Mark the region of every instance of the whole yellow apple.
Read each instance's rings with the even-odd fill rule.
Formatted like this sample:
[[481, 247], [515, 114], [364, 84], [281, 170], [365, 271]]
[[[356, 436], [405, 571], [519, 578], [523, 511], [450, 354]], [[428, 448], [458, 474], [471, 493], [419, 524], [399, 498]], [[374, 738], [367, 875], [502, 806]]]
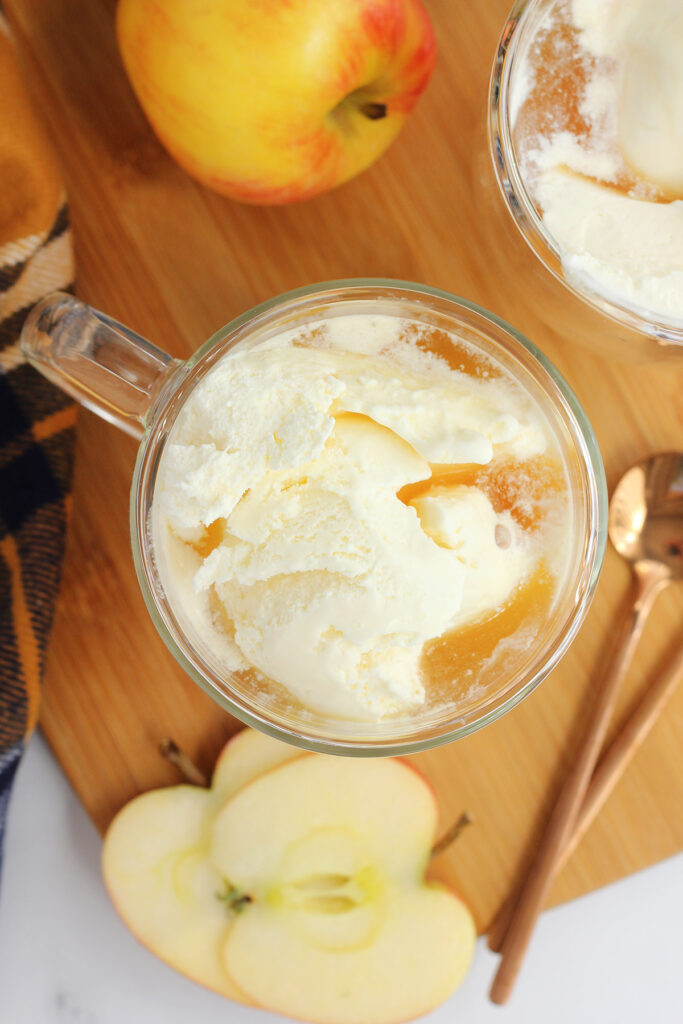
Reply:
[[123, 0], [119, 0], [116, 32], [129, 79], [158, 137], [181, 166], [204, 185], [246, 203], [281, 204], [309, 198], [346, 181], [373, 163], [394, 139], [428, 81], [435, 62], [435, 42], [429, 18], [418, 0]]

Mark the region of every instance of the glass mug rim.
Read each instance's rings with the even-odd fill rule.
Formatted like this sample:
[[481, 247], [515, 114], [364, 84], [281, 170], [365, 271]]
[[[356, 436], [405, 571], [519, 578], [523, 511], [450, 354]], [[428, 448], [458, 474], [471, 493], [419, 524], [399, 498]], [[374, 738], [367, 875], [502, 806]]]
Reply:
[[[130, 492], [130, 529], [133, 558], [140, 588], [148, 611], [163, 642], [193, 681], [225, 710], [246, 724], [305, 750], [355, 756], [390, 756], [428, 749], [468, 735], [502, 716], [532, 692], [559, 662], [573, 640], [591, 602], [603, 561], [607, 528], [607, 493], [602, 459], [594, 432], [576, 396], [554, 365], [532, 342], [501, 318], [471, 302], [443, 290], [411, 282], [380, 278], [360, 278], [323, 282], [283, 293], [247, 310], [215, 332], [185, 363], [181, 363], [149, 414], [137, 456]], [[400, 295], [415, 302], [437, 300], [448, 305], [453, 320], [457, 322], [458, 311], [476, 319], [491, 343], [503, 346], [502, 340], [491, 336], [498, 331], [518, 361], [522, 356], [542, 383], [553, 388], [551, 396], [545, 395], [556, 417], [560, 407], [584, 476], [584, 497], [588, 503], [585, 544], [587, 548], [579, 580], [571, 580], [581, 594], [561, 631], [536, 658], [531, 676], [485, 713], [472, 715], [466, 720], [459, 719], [429, 736], [412, 735], [397, 739], [340, 739], [278, 723], [276, 717], [256, 708], [213, 672], [176, 621], [156, 571], [149, 519], [160, 458], [170, 430], [182, 405], [195, 384], [236, 341], [246, 340], [239, 335], [244, 328], [255, 329], [270, 314], [283, 315], [318, 296], [322, 306], [338, 294], [338, 301], [378, 297], [390, 298]], [[158, 588], [163, 592], [164, 601], [159, 601]]]
[[489, 153], [498, 187], [510, 216], [526, 243], [543, 266], [569, 291], [581, 301], [617, 323], [651, 339], [655, 343], [683, 347], [683, 320], [650, 314], [641, 316], [636, 310], [607, 297], [565, 274], [562, 261], [562, 250], [548, 230], [525, 184], [513, 139], [513, 126], [510, 119], [512, 80], [516, 65], [516, 59], [527, 37], [539, 25], [534, 19], [541, 9], [557, 2], [557, 0], [516, 0], [508, 15], [500, 37], [490, 77], [488, 107], [488, 133]]

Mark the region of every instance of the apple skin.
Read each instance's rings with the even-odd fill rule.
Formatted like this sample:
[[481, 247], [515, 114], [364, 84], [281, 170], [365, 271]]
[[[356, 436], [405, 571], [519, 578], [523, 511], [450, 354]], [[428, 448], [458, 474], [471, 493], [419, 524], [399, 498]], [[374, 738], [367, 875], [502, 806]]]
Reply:
[[429, 79], [437, 56], [431, 23], [419, 0], [264, 0], [253, 4], [246, 0], [119, 0], [116, 23], [119, 46], [131, 84], [156, 134], [177, 162], [193, 177], [218, 192], [247, 203], [284, 204], [309, 198], [344, 182], [372, 164], [395, 138]]

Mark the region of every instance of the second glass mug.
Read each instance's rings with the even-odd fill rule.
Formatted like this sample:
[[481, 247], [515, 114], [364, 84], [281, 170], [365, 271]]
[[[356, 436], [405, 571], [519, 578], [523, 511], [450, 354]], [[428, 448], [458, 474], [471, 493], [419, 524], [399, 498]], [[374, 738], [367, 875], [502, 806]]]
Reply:
[[[483, 189], [483, 205], [493, 221], [496, 240], [487, 250], [493, 257], [504, 258], [506, 271], [515, 248], [517, 231], [538, 259], [539, 269], [526, 289], [525, 298], [534, 305], [539, 315], [551, 328], [560, 323], [564, 331], [594, 352], [613, 358], [643, 362], [680, 361], [683, 354], [683, 322], [672, 315], [639, 312], [617, 297], [610, 297], [599, 285], [577, 275], [564, 256], [560, 244], [553, 238], [525, 181], [515, 126], [520, 93], [527, 87], [528, 73], [525, 63], [540, 26], [565, 6], [562, 0], [515, 0], [502, 31], [492, 70], [488, 102], [488, 138], [490, 153], [477, 186]], [[504, 220], [489, 209], [494, 204], [500, 206], [501, 196], [507, 215]], [[501, 245], [500, 231], [512, 241]]]
[[[186, 362], [174, 359], [125, 327], [69, 295], [58, 292], [41, 301], [28, 316], [21, 338], [22, 352], [37, 369], [92, 410], [141, 441], [131, 487], [130, 516], [132, 553], [143, 598], [162, 640], [191, 678], [225, 710], [252, 727], [303, 748], [329, 753], [363, 756], [416, 752], [465, 736], [512, 709], [548, 675], [569, 647], [589, 607], [602, 564], [606, 540], [607, 500], [603, 465], [593, 431], [575, 396], [552, 364], [530, 342], [502, 320], [475, 305], [442, 291], [401, 281], [366, 279], [320, 284], [290, 292], [255, 307], [221, 328]], [[549, 621], [520, 664], [495, 687], [461, 704], [374, 722], [341, 720], [315, 712], [279, 707], [221, 666], [206, 645], [182, 627], [161, 581], [150, 533], [150, 521], [159, 464], [175, 420], [191, 390], [231, 348], [247, 341], [252, 346], [286, 329], [322, 318], [352, 314], [396, 315], [446, 329], [502, 364], [540, 407], [553, 429], [569, 475], [574, 527], [568, 573]]]

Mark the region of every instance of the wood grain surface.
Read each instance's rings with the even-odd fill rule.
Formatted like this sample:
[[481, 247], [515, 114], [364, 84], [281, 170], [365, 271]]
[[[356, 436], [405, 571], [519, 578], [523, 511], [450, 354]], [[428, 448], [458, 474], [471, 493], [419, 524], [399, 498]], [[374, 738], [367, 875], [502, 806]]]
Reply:
[[[544, 272], [511, 227], [486, 172], [484, 121], [489, 70], [510, 0], [426, 0], [436, 28], [440, 52], [438, 67], [426, 95], [390, 152], [360, 178], [319, 199], [286, 208], [254, 208], [235, 204], [196, 185], [170, 160], [154, 137], [132, 95], [117, 53], [113, 27], [114, 0], [6, 0], [30, 84], [60, 157], [71, 202], [80, 295], [178, 356], [187, 356], [210, 334], [241, 311], [284, 290], [325, 279], [382, 275], [428, 283], [477, 301], [515, 324], [553, 359], [577, 392], [597, 432], [611, 488], [629, 463], [655, 450], [683, 447], [683, 362], [643, 365], [608, 360], [572, 340], [579, 314], [578, 303], [565, 293], [566, 317], [549, 326], [533, 294]], [[136, 582], [128, 543], [127, 500], [135, 443], [85, 411], [80, 416], [70, 539], [49, 656], [42, 724], [53, 749], [99, 830], [122, 804], [140, 790], [177, 781], [177, 772], [156, 753], [160, 738], [171, 734], [207, 772], [224, 739], [238, 727], [187, 678], [165, 649], [147, 616]], [[628, 570], [609, 549], [596, 600], [574, 646], [555, 673], [513, 713], [468, 739], [413, 758], [437, 788], [444, 826], [467, 807], [477, 819], [455, 846], [435, 860], [434, 870], [466, 895], [483, 930], [516, 878], [542, 828], [563, 771], [569, 764], [628, 583]], [[683, 694], [680, 690], [555, 884], [553, 902], [566, 900], [683, 850]], [[678, 585], [659, 599], [619, 703], [613, 731], [682, 636], [683, 588]]]

